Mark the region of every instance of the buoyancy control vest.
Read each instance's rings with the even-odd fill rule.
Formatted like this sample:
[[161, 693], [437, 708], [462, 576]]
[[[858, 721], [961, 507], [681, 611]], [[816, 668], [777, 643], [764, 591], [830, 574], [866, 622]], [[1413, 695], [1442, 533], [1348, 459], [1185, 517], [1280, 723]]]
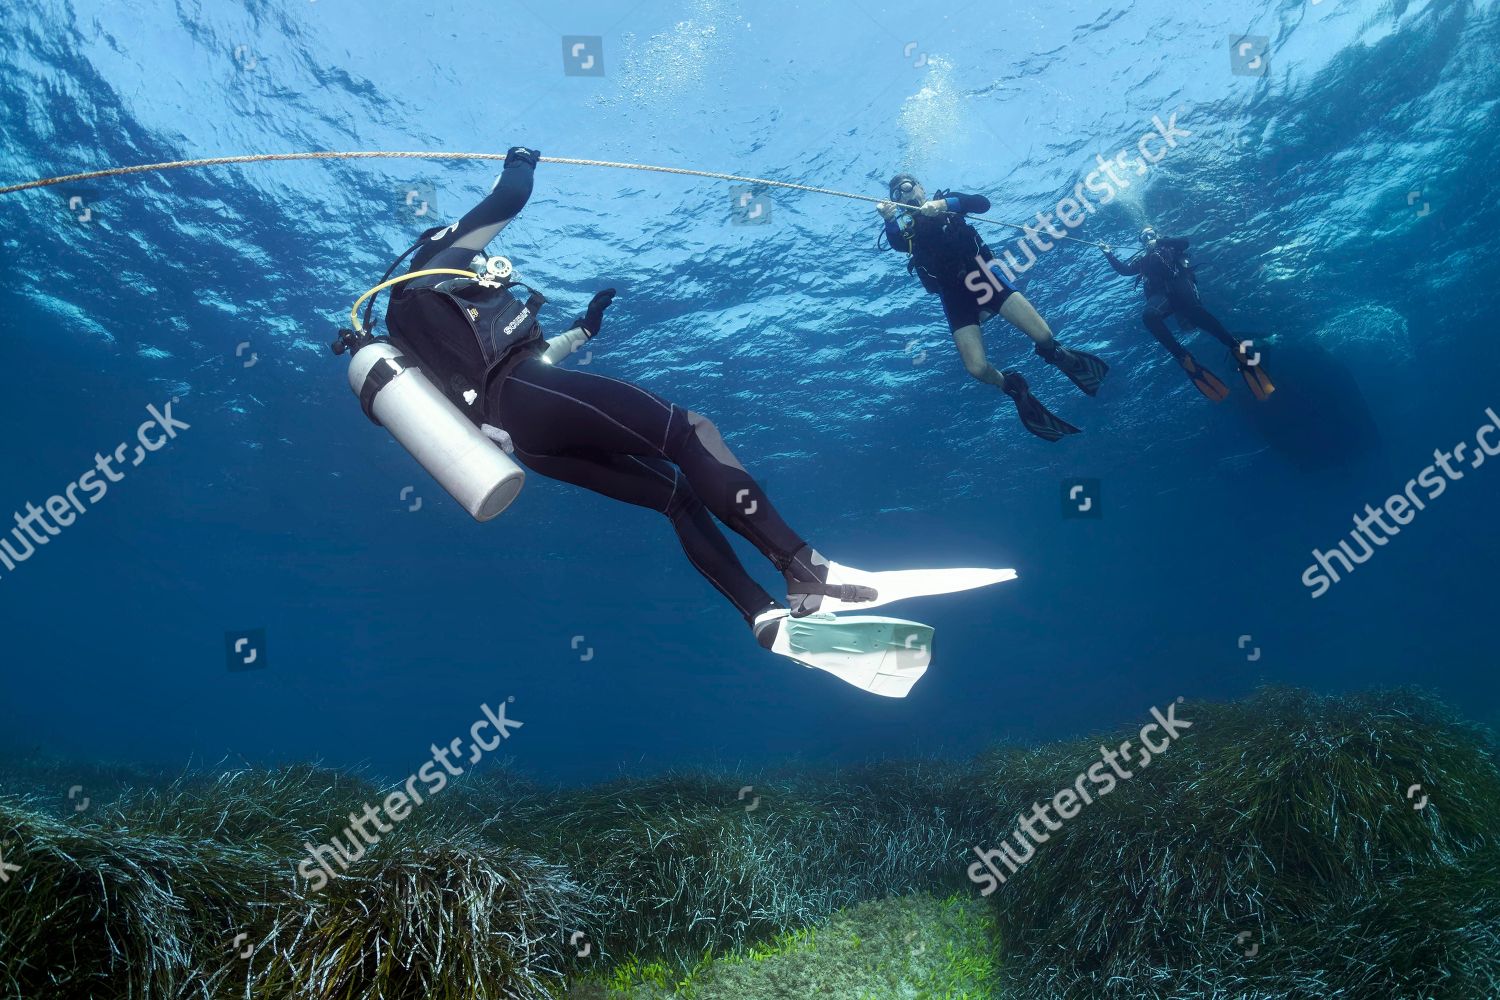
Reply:
[[[392, 295], [386, 318], [392, 341], [419, 357], [431, 381], [476, 424], [482, 422], [486, 389], [492, 377], [524, 349], [543, 340], [537, 315], [546, 298], [528, 286], [455, 277], [433, 285], [402, 289]], [[511, 291], [517, 287], [527, 288], [528, 298], [523, 301]]]
[[[927, 291], [937, 293], [946, 285], [961, 285], [966, 275], [977, 268], [976, 257], [987, 261], [994, 256], [976, 229], [960, 214], [955, 213], [936, 219], [914, 218], [907, 232], [910, 250], [908, 271], [916, 275]], [[935, 200], [946, 198], [951, 192], [941, 190], [934, 195]]]
[[1146, 295], [1168, 292], [1175, 294], [1196, 294], [1196, 276], [1186, 248], [1160, 246], [1143, 252], [1141, 272], [1137, 275], [1137, 282], [1144, 280]]

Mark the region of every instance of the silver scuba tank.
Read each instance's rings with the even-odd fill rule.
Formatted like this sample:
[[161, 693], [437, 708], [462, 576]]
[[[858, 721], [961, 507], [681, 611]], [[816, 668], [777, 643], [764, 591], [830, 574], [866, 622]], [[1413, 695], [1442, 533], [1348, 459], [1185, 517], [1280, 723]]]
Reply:
[[369, 418], [388, 429], [392, 435], [443, 488], [480, 523], [500, 514], [516, 497], [524, 484], [525, 472], [469, 420], [422, 373], [415, 358], [407, 356], [388, 341], [363, 338], [363, 343], [346, 343], [353, 352], [348, 371], [349, 384]]

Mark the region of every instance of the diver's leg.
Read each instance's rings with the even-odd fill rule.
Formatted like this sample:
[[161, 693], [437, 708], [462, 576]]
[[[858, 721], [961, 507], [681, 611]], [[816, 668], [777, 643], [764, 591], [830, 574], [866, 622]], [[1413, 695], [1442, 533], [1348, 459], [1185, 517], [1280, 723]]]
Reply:
[[757, 615], [780, 605], [749, 576], [709, 513], [678, 470], [662, 460], [629, 455], [586, 455], [552, 456], [531, 454], [518, 447], [516, 453], [526, 466], [540, 474], [577, 485], [613, 499], [654, 510], [667, 516], [691, 565], [752, 625]]
[[[1004, 375], [988, 361], [980, 325], [990, 312], [982, 310], [975, 296], [964, 289], [950, 286], [939, 291], [940, 301], [962, 363], [969, 375], [979, 381], [1004, 389]], [[1013, 294], [1001, 281], [1004, 295]]]
[[[966, 274], [963, 286], [967, 290], [977, 283], [981, 288], [984, 296], [982, 300], [956, 287], [945, 288], [940, 293], [947, 318], [957, 338], [959, 330], [971, 324], [979, 325], [983, 317], [997, 314], [1019, 329], [1039, 345], [1051, 342], [1054, 338], [1050, 327], [1028, 300], [1001, 275], [991, 268]], [[975, 274], [984, 275], [978, 283], [974, 280]]]
[[1179, 302], [1174, 300], [1173, 308], [1176, 313], [1216, 338], [1238, 356], [1239, 342], [1217, 317], [1211, 313], [1197, 300]]
[[490, 411], [528, 454], [562, 456], [579, 453], [605, 453], [663, 459], [678, 465], [694, 492], [717, 518], [755, 545], [779, 569], [784, 569], [806, 543], [780, 517], [761, 488], [727, 448], [712, 422], [630, 383], [608, 377], [525, 360], [493, 391]]
[[999, 315], [1018, 328], [1040, 346], [1054, 340], [1054, 335], [1046, 321], [1020, 292], [1014, 292], [1005, 296], [1000, 305]]
[[1172, 310], [1164, 297], [1154, 297], [1149, 299], [1141, 315], [1142, 322], [1159, 342], [1180, 362], [1188, 353], [1186, 349], [1173, 335], [1166, 322], [1166, 318]]
[[1276, 387], [1261, 362], [1261, 354], [1249, 340], [1242, 341], [1229, 332], [1223, 324], [1201, 304], [1195, 295], [1193, 300], [1178, 306], [1179, 313], [1223, 343], [1228, 349], [1247, 385], [1257, 400], [1265, 401], [1276, 391]]
[[1215, 374], [1202, 366], [1172, 334], [1166, 323], [1166, 317], [1175, 311], [1175, 304], [1166, 297], [1161, 295], [1149, 298], [1141, 317], [1143, 322], [1156, 338], [1171, 354], [1197, 389], [1207, 398], [1217, 403], [1228, 397], [1228, 390]]
[[987, 357], [981, 327], [976, 323], [953, 330], [952, 335], [965, 369], [974, 379], [1003, 389], [1005, 376], [991, 364]]
[[1067, 434], [1078, 433], [1078, 429], [1057, 417], [1031, 395], [1028, 384], [1018, 372], [999, 372], [986, 358], [980, 327], [976, 323], [953, 330], [953, 336], [966, 369], [975, 379], [997, 386], [1015, 402], [1021, 422], [1029, 431], [1049, 441], [1055, 441]]
[[756, 546], [786, 577], [793, 616], [803, 616], [817, 610], [824, 595], [851, 602], [874, 600], [875, 593], [866, 587], [830, 585], [828, 563], [785, 523], [762, 489], [724, 443], [715, 425], [703, 416], [670, 403], [630, 383], [528, 360], [517, 366], [497, 388], [491, 410], [512, 437], [519, 452], [557, 456], [600, 451], [664, 459], [678, 466], [696, 495], [718, 519]]
[[1108, 364], [1093, 354], [1064, 347], [1058, 343], [1049, 326], [1037, 311], [1020, 292], [1011, 292], [1001, 300], [999, 315], [1018, 328], [1034, 341], [1037, 354], [1068, 377], [1081, 390], [1091, 396], [1096, 394], [1109, 370]]
[[[784, 575], [792, 617], [802, 617], [819, 610], [824, 596], [833, 596], [847, 602], [871, 601], [878, 593], [865, 586], [828, 584], [831, 566], [807, 541], [799, 541], [772, 506], [761, 485], [751, 478], [725, 443], [714, 424], [701, 414], [676, 408], [669, 425], [664, 455], [681, 469], [696, 489], [700, 483], [718, 502], [705, 501], [717, 517], [756, 546]], [[756, 636], [763, 644], [774, 636], [774, 632], [758, 631]]]

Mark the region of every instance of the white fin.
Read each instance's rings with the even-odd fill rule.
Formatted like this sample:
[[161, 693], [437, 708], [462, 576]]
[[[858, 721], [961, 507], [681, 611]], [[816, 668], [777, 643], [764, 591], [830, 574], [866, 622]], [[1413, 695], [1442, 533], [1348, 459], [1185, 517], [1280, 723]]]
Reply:
[[959, 592], [1009, 581], [1018, 577], [1014, 569], [963, 568], [902, 570], [882, 572], [868, 572], [841, 565], [829, 560], [827, 583], [867, 586], [877, 590], [878, 597], [874, 601], [849, 603], [830, 597], [823, 597], [819, 608], [820, 612], [834, 612], [848, 610], [866, 610], [909, 598]]
[[802, 618], [791, 618], [784, 608], [759, 618], [782, 617], [771, 651], [790, 658], [808, 667], [823, 670], [858, 688], [880, 696], [897, 698], [905, 697], [930, 666], [934, 630], [925, 624], [898, 619], [861, 615], [834, 615], [822, 611]]

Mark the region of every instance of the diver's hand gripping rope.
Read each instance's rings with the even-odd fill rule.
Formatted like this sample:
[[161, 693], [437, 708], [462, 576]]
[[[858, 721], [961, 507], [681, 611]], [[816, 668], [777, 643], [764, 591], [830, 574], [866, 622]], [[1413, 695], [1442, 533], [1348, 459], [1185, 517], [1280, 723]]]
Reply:
[[[315, 160], [394, 158], [406, 159], [505, 160], [506, 154], [462, 152], [402, 151], [315, 151], [301, 153], [253, 154], [173, 161], [111, 168], [38, 179], [0, 187], [0, 195], [67, 183], [139, 173], [160, 172], [173, 169], [264, 162]], [[899, 204], [883, 199], [814, 186], [724, 173], [646, 164], [575, 158], [542, 156], [541, 162], [637, 170], [763, 185], [845, 198], [875, 204]], [[973, 220], [1023, 231], [1028, 227], [981, 216], [968, 216]], [[1058, 238], [1102, 248], [1104, 244], [1064, 235]], [[906, 211], [911, 211], [910, 206], [899, 206]]]

